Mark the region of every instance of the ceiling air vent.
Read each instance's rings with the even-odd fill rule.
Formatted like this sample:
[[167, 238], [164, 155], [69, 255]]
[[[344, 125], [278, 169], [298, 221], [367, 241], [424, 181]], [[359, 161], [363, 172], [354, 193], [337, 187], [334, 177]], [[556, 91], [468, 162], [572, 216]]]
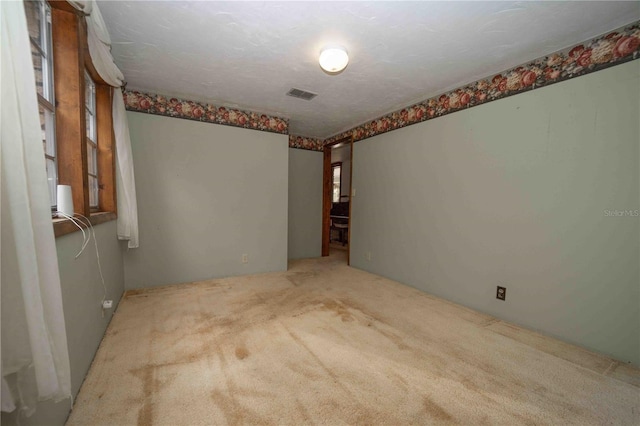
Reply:
[[293, 88], [287, 92], [288, 97], [289, 96], [309, 101], [318, 95], [316, 94], [299, 89]]

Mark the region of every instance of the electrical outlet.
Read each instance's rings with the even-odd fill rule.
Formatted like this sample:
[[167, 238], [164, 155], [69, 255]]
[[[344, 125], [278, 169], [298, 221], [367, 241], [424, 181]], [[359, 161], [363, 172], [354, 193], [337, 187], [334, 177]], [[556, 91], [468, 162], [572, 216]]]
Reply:
[[366, 251], [365, 257], [367, 261], [371, 261], [371, 253], [369, 250], [367, 253]]
[[496, 298], [505, 301], [506, 299], [506, 289], [505, 287], [497, 286], [497, 289]]
[[249, 262], [248, 258], [248, 254], [242, 254], [242, 256], [241, 260], [243, 264], [245, 264]]
[[104, 310], [105, 309], [111, 309], [113, 306], [113, 301], [111, 300], [104, 300], [102, 304]]

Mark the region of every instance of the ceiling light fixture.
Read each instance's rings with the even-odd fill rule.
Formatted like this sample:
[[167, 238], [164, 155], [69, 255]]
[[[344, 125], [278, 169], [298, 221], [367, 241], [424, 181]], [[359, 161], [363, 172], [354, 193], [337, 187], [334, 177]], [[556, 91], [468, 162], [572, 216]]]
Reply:
[[320, 52], [319, 63], [323, 70], [330, 74], [337, 74], [343, 71], [346, 67], [349, 61], [348, 55], [345, 49], [341, 47], [326, 47]]

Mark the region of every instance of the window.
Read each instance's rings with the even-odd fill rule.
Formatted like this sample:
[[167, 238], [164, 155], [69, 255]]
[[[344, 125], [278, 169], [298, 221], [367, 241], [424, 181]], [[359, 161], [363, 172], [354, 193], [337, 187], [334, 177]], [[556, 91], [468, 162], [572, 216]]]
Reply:
[[98, 151], [97, 138], [96, 109], [96, 88], [93, 80], [87, 71], [85, 71], [85, 114], [86, 128], [87, 150], [87, 164], [89, 192], [89, 205], [92, 210], [97, 210], [99, 206], [98, 199], [98, 175], [97, 152]]
[[51, 15], [50, 6], [45, 1], [28, 1], [24, 2], [30, 40], [32, 57], [35, 75], [35, 82], [37, 90], [40, 119], [49, 190], [50, 203], [52, 210], [56, 210], [57, 167], [56, 158], [55, 121], [55, 102], [54, 91], [52, 41]]
[[335, 203], [340, 202], [341, 192], [341, 181], [342, 163], [338, 162], [331, 165], [332, 169], [332, 202]]
[[[31, 43], [31, 52], [34, 65], [46, 164], [52, 210], [56, 210], [56, 196], [57, 184], [71, 185], [74, 211], [89, 218], [94, 225], [116, 218], [115, 170], [115, 149], [112, 114], [112, 102], [113, 88], [103, 81], [92, 63], [88, 47], [86, 22], [83, 14], [78, 12], [70, 3], [63, 1], [29, 0], [24, 3]], [[78, 229], [68, 220], [54, 218], [53, 223], [55, 235], [60, 236]]]

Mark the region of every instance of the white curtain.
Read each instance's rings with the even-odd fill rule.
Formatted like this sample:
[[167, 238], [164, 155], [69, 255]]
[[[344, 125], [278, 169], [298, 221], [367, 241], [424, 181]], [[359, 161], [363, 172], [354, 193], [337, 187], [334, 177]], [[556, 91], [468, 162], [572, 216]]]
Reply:
[[12, 410], [19, 407], [28, 416], [35, 410], [36, 401], [50, 399], [58, 401], [71, 397], [70, 382], [70, 370], [56, 249], [50, 211], [48, 189], [33, 67], [30, 54], [30, 45], [23, 2], [0, 1], [1, 114], [0, 151], [2, 206], [1, 250], [2, 254], [2, 410]]
[[[117, 158], [116, 165], [116, 183], [118, 214], [117, 227], [118, 238], [122, 240], [128, 240], [128, 248], [135, 248], [139, 246], [138, 231], [138, 220], [134, 173], [130, 138], [125, 106], [122, 93], [116, 89], [113, 101], [112, 109]], [[111, 39], [97, 4], [92, 0], [76, 0], [69, 3], [86, 14], [88, 43], [90, 53], [93, 65], [104, 81], [114, 87], [121, 87], [124, 81], [123, 75], [114, 62], [111, 53]]]
[[124, 240], [128, 240], [128, 248], [137, 248], [139, 245], [138, 234], [138, 222], [137, 203], [132, 152], [127, 118], [123, 96], [121, 91], [117, 89], [114, 94], [113, 105], [113, 122], [117, 153], [116, 172], [116, 182], [118, 217], [117, 228], [118, 238]]

